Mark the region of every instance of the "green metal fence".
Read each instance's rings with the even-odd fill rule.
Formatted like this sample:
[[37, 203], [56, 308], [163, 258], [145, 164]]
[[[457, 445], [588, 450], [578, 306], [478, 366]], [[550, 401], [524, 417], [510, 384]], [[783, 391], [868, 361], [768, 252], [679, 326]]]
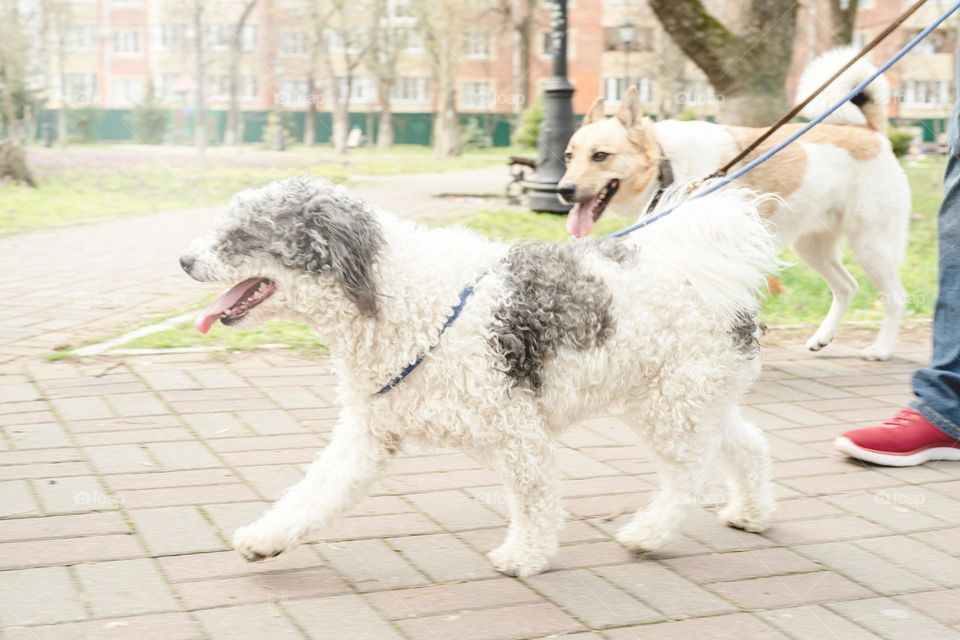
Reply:
[[[107, 109], [71, 110], [70, 118], [75, 121], [81, 113], [84, 117], [83, 133], [73, 125], [71, 135], [88, 135], [96, 140], [111, 141], [135, 141], [137, 137], [131, 110]], [[460, 123], [466, 130], [474, 134], [472, 142], [482, 146], [509, 147], [515, 124], [514, 116], [502, 114], [465, 114], [460, 116]], [[430, 113], [394, 113], [393, 117], [394, 139], [397, 144], [431, 145], [434, 115]], [[168, 110], [167, 140], [174, 142], [191, 142], [194, 137], [195, 113], [192, 109]], [[244, 111], [242, 115], [244, 126], [243, 141], [247, 143], [263, 142], [270, 111]], [[379, 112], [351, 112], [349, 116], [350, 128], [360, 127], [369, 140], [375, 141], [379, 134]], [[303, 142], [307, 113], [299, 111], [291, 111], [282, 113], [285, 128], [295, 141]], [[227, 117], [226, 111], [209, 111], [207, 117], [211, 144], [223, 143]], [[331, 137], [332, 117], [330, 113], [315, 113], [315, 143], [328, 143]], [[37, 121], [36, 137], [40, 137], [44, 122], [49, 125], [51, 132], [56, 132], [57, 110], [44, 110]]]

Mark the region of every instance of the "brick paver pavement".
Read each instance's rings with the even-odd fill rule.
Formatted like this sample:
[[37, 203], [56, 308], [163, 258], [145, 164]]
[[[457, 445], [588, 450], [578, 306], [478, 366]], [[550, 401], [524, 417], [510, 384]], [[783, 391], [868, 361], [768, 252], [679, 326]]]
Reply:
[[748, 415], [766, 430], [772, 445], [780, 504], [775, 526], [760, 536], [721, 527], [709, 506], [694, 513], [679, 539], [652, 557], [633, 558], [611, 536], [656, 484], [652, 468], [632, 434], [614, 418], [589, 420], [564, 436], [564, 493], [570, 516], [553, 571], [521, 581], [496, 574], [483, 556], [504, 535], [504, 499], [495, 477], [466, 455], [453, 452], [414, 452], [398, 458], [375, 493], [312, 543], [263, 564], [248, 565], [228, 547], [232, 529], [251, 520], [292, 481], [327, 440], [337, 413], [328, 361], [279, 351], [231, 355], [175, 354], [50, 363], [35, 359], [0, 365], [0, 615], [5, 638], [216, 638], [485, 639], [549, 637], [630, 639], [641, 638], [960, 638], [960, 463], [940, 463], [909, 469], [869, 467], [842, 459], [831, 450], [830, 440], [848, 424], [864, 424], [891, 413], [908, 395], [908, 376], [927, 349], [908, 345], [892, 363], [864, 363], [837, 345], [832, 356], [811, 357], [797, 349], [767, 348], [764, 376], [749, 397]]
[[831, 441], [842, 428], [887, 417], [908, 398], [909, 372], [928, 355], [924, 344], [905, 345], [891, 363], [863, 363], [848, 346], [838, 345], [815, 357], [795, 348], [765, 347], [765, 374], [749, 396], [747, 414], [765, 429], [773, 448], [779, 507], [774, 527], [758, 536], [722, 527], [707, 504], [693, 514], [679, 538], [658, 554], [633, 558], [611, 536], [656, 487], [653, 469], [632, 433], [614, 418], [590, 420], [565, 434], [562, 463], [568, 520], [553, 571], [521, 581], [496, 574], [482, 556], [505, 535], [505, 499], [493, 474], [462, 453], [414, 451], [398, 458], [376, 492], [313, 542], [265, 563], [248, 565], [229, 548], [229, 536], [296, 480], [327, 438], [338, 413], [328, 361], [292, 353], [173, 354], [46, 363], [43, 356], [61, 340], [73, 343], [138, 321], [147, 313], [196, 303], [198, 289], [178, 272], [175, 259], [182, 245], [207, 223], [213, 212], [183, 212], [78, 226], [0, 240], [0, 493], [0, 636], [9, 639], [384, 639], [656, 638], [935, 639], [960, 637], [960, 462], [905, 469], [870, 467], [845, 460], [832, 451]]

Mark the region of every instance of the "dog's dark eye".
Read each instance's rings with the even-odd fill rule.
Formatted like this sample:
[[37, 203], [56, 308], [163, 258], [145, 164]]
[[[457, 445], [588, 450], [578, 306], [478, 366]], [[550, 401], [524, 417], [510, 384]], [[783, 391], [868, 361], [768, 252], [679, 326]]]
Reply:
[[595, 162], [602, 162], [608, 158], [610, 154], [605, 152], [597, 152], [593, 154], [592, 159]]
[[572, 152], [565, 152], [563, 158], [564, 158], [564, 162], [567, 163], [571, 160], [572, 156]]

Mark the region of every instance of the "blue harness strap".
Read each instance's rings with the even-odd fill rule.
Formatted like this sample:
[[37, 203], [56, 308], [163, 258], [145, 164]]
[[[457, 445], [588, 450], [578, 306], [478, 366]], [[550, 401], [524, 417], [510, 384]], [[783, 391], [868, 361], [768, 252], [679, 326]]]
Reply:
[[[437, 337], [438, 341], [459, 316], [469, 299], [475, 293], [475, 288], [484, 275], [481, 275], [473, 284], [469, 285], [460, 292], [458, 304], [453, 308], [451, 313], [441, 328]], [[406, 365], [399, 375], [398, 375], [373, 395], [375, 396], [381, 396], [394, 388], [420, 365], [429, 353], [430, 349], [420, 354], [413, 362]]]

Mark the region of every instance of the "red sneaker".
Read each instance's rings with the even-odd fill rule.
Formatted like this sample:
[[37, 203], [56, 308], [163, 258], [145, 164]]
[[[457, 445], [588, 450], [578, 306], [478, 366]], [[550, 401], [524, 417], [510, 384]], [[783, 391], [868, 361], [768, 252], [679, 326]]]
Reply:
[[835, 439], [835, 448], [850, 456], [876, 464], [890, 466], [912, 466], [935, 460], [960, 460], [960, 440], [954, 439], [940, 431], [918, 412], [910, 408], [906, 408], [880, 426], [850, 430]]

